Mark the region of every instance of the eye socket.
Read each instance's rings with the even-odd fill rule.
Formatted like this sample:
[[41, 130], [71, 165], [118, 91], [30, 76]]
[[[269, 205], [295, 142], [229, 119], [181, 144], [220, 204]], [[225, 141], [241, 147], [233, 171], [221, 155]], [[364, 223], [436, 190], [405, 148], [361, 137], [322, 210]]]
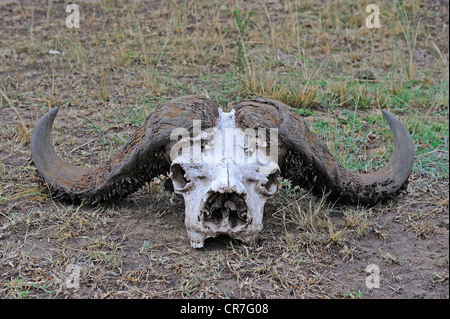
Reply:
[[268, 180], [265, 184], [261, 184], [262, 188], [263, 186], [267, 192], [271, 194], [276, 192], [276, 191], [278, 187], [278, 172], [274, 172], [276, 173], [269, 174], [267, 178]]
[[185, 177], [186, 172], [185, 171], [180, 164], [173, 164], [171, 168], [171, 178], [175, 188], [180, 189], [182, 189], [186, 187], [186, 185], [191, 181]]

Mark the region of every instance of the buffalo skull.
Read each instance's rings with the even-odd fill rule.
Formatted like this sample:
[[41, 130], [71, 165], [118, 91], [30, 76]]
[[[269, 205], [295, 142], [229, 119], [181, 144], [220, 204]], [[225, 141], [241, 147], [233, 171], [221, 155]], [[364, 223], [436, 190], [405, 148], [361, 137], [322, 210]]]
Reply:
[[247, 243], [255, 242], [263, 226], [264, 203], [277, 192], [280, 177], [290, 180], [292, 184], [309, 189], [316, 194], [328, 193], [330, 199], [353, 203], [373, 204], [397, 194], [406, 185], [414, 160], [414, 146], [408, 130], [390, 112], [382, 111], [393, 133], [394, 147], [392, 157], [385, 166], [374, 172], [366, 174], [355, 173], [344, 168], [331, 153], [324, 142], [308, 128], [303, 119], [293, 109], [278, 101], [263, 99], [245, 100], [237, 104], [230, 113], [223, 112], [214, 100], [200, 96], [186, 96], [169, 101], [152, 112], [142, 127], [135, 131], [123, 147], [115, 153], [103, 164], [95, 168], [76, 167], [61, 160], [55, 152], [51, 139], [51, 129], [59, 108], [52, 109], [41, 118], [33, 132], [31, 144], [32, 159], [38, 171], [56, 197], [95, 203], [124, 197], [135, 191], [155, 177], [168, 172], [173, 184], [174, 192], [183, 195], [185, 203], [185, 223], [191, 246], [195, 248], [203, 248], [205, 238], [226, 234]]

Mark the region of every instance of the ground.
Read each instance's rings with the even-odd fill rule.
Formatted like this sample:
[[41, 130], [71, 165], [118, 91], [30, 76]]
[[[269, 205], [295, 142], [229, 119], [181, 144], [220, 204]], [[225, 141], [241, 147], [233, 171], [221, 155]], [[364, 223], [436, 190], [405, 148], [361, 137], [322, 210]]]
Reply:
[[[449, 1], [417, 0], [401, 1], [371, 1], [380, 8], [380, 28], [366, 27], [366, 2], [357, 0], [309, 1], [135, 1], [79, 1], [80, 29], [66, 27], [65, 1], [1, 1], [0, 9], [0, 298], [449, 298], [449, 250], [448, 55]], [[266, 204], [263, 230], [257, 243], [251, 247], [225, 237], [207, 240], [205, 249], [190, 249], [184, 225], [184, 202], [179, 196], [173, 199], [163, 186], [166, 176], [155, 179], [125, 200], [92, 206], [53, 199], [39, 179], [30, 157], [30, 135], [39, 118], [53, 106], [61, 107], [52, 132], [56, 151], [69, 163], [91, 167], [104, 161], [138, 128], [153, 109], [171, 98], [188, 94], [203, 94], [215, 99], [226, 111], [242, 98], [262, 96], [283, 101], [305, 117], [311, 129], [323, 138], [335, 156], [348, 168], [361, 172], [372, 171], [386, 163], [392, 151], [392, 136], [379, 111], [387, 108], [403, 122], [411, 134], [416, 147], [416, 158], [406, 193], [372, 207], [338, 206], [282, 181], [278, 194]], [[375, 266], [375, 273], [365, 270]]]

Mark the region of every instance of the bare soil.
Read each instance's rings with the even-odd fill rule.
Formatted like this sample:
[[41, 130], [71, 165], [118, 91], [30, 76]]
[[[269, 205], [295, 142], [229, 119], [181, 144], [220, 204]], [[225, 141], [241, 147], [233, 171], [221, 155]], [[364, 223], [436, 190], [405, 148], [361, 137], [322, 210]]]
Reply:
[[[65, 14], [58, 11], [63, 5], [58, 1], [47, 13], [46, 0], [41, 7], [20, 1], [20, 6], [13, 2], [0, 6], [1, 60], [0, 87], [14, 104], [0, 97], [0, 298], [338, 298], [449, 298], [449, 201], [448, 175], [433, 180], [421, 171], [414, 171], [410, 178], [407, 192], [392, 200], [370, 208], [335, 207], [325, 218], [330, 224], [315, 223], [314, 229], [299, 226], [291, 216], [288, 204], [297, 203], [306, 211], [316, 200], [300, 191], [289, 190], [282, 186], [278, 195], [267, 203], [263, 230], [256, 246], [247, 246], [226, 237], [207, 240], [205, 249], [190, 249], [184, 224], [184, 204], [182, 198], [175, 197], [172, 204], [163, 186], [165, 177], [151, 181], [142, 189], [125, 200], [93, 206], [54, 200], [37, 178], [31, 159], [28, 136], [38, 119], [52, 106], [63, 104], [55, 123], [53, 138], [56, 150], [64, 159], [74, 164], [92, 166], [106, 159], [142, 122], [142, 116], [167, 99], [177, 96], [182, 89], [165, 78], [162, 70], [158, 79], [165, 79], [166, 92], [146, 95], [141, 85], [134, 82], [141, 74], [133, 67], [142, 62], [138, 55], [128, 69], [119, 67], [104, 78], [100, 69], [89, 75], [90, 65], [78, 75], [67, 68], [62, 56], [51, 56], [47, 53], [52, 47], [52, 35], [62, 42], [65, 36], [51, 28], [63, 25]], [[448, 6], [436, 1], [422, 1], [422, 10], [434, 12], [435, 5], [447, 12], [446, 16], [428, 20], [431, 39], [439, 39], [442, 24], [448, 30]], [[174, 81], [197, 88], [210, 83], [192, 76], [186, 70]], [[365, 282], [371, 274], [365, 271], [370, 264], [379, 268], [379, 288], [369, 288]], [[146, 32], [159, 39], [162, 47], [168, 37], [165, 27], [151, 27]], [[174, 74], [179, 70], [155, 49], [155, 61]], [[209, 71], [221, 76], [230, 69], [212, 53], [214, 66]], [[187, 15], [185, 38], [198, 31], [195, 17]], [[88, 14], [104, 19], [106, 10], [101, 4], [89, 8]], [[417, 60], [417, 66], [433, 68], [436, 61], [425, 55]], [[105, 82], [111, 96], [106, 99], [94, 91]], [[150, 17], [151, 0], [138, 14], [141, 23], [146, 14]], [[136, 118], [129, 115], [128, 102], [140, 110]], [[118, 39], [97, 40], [98, 50]], [[177, 57], [177, 64], [192, 63], [187, 52], [185, 59]], [[361, 218], [353, 224], [349, 219], [353, 211]], [[70, 60], [75, 63], [78, 55], [76, 47]], [[92, 22], [92, 33], [102, 29]], [[318, 110], [317, 114], [334, 117], [328, 112]], [[448, 152], [441, 155], [448, 167]], [[81, 41], [89, 37], [80, 30]], [[437, 41], [440, 48], [444, 47], [442, 39]], [[108, 62], [96, 60], [95, 66]], [[219, 45], [210, 52], [222, 50]], [[81, 54], [80, 59], [91, 59]], [[126, 15], [123, 9], [118, 16]], [[158, 8], [164, 5], [154, 2]]]

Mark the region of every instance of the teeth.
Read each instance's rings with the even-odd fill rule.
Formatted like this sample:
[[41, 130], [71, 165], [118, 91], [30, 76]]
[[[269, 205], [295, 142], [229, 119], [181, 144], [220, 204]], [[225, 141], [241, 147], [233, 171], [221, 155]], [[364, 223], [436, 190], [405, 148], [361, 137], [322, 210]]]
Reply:
[[243, 211], [238, 213], [239, 218], [243, 219], [245, 221], [247, 217], [247, 211]]
[[224, 204], [224, 207], [228, 208], [229, 210], [236, 211], [236, 206], [233, 202], [228, 200], [228, 202], [227, 200]]
[[202, 211], [202, 212], [204, 216], [205, 219], [206, 217], [206, 219], [211, 217], [212, 214], [211, 211], [205, 209], [203, 210]]
[[190, 245], [191, 247], [196, 249], [203, 248], [204, 244], [204, 241], [199, 242], [195, 241], [190, 241]]

